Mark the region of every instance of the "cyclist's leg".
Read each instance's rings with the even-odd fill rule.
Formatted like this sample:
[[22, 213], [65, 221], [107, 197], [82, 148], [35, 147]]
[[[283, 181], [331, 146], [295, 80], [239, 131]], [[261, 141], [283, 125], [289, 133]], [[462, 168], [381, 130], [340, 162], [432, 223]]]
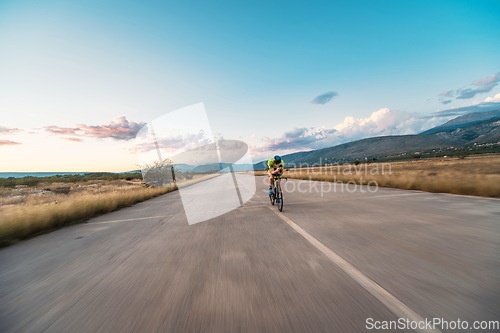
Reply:
[[272, 170], [270, 170], [268, 171], [269, 181], [269, 185], [271, 188], [274, 184], [274, 176]]
[[270, 196], [272, 193], [273, 186], [274, 184], [274, 180], [272, 172], [272, 170], [270, 170], [268, 171], [269, 179], [269, 189], [268, 191]]

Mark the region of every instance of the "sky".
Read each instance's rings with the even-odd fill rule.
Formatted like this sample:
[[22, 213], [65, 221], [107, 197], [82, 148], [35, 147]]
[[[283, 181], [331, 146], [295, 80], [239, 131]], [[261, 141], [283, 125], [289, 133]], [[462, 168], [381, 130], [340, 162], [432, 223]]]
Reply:
[[[0, 0], [0, 172], [83, 171], [123, 171], [137, 169], [139, 162], [135, 137], [144, 125], [154, 123], [174, 111], [202, 103], [212, 131], [209, 137], [241, 140], [249, 145], [253, 159], [257, 161], [279, 154], [322, 148], [370, 136], [418, 133], [464, 113], [500, 108], [500, 2], [496, 1], [204, 1], [14, 1]], [[179, 138], [188, 143], [200, 128], [186, 111], [185, 118], [193, 120], [191, 133], [173, 138], [170, 131], [156, 133], [165, 148]]]

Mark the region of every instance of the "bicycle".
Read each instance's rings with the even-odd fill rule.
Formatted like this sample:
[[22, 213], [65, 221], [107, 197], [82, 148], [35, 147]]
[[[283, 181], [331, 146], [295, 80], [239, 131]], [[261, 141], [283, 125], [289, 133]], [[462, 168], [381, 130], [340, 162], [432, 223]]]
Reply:
[[277, 207], [280, 212], [283, 210], [283, 193], [281, 187], [281, 180], [283, 179], [287, 180], [287, 178], [283, 177], [281, 176], [283, 175], [275, 175], [274, 177], [273, 175], [274, 184], [272, 190], [272, 194], [269, 195], [272, 206], [273, 205], [277, 204]]

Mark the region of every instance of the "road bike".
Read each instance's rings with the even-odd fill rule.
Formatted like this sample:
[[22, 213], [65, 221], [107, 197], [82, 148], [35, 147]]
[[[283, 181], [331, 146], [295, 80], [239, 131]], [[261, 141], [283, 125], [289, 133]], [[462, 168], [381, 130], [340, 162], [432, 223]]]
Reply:
[[275, 175], [273, 176], [274, 184], [272, 190], [272, 194], [269, 195], [270, 200], [272, 205], [275, 205], [275, 202], [277, 207], [280, 212], [283, 210], [283, 194], [281, 186], [281, 180], [283, 179], [287, 180], [287, 178], [283, 177], [281, 176], [283, 175]]

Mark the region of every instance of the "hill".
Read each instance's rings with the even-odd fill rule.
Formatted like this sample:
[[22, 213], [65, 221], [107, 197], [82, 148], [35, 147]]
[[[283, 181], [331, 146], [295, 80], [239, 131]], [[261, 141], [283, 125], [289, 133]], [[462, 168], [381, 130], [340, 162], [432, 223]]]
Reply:
[[[368, 138], [314, 151], [301, 152], [286, 155], [282, 157], [288, 165], [297, 167], [314, 164], [319, 165], [357, 160], [371, 160], [385, 158], [391, 158], [433, 152], [454, 151], [462, 149], [475, 149], [485, 146], [497, 147], [500, 139], [500, 117], [494, 118], [455, 128], [445, 128], [435, 133], [410, 135], [387, 136]], [[264, 161], [255, 164], [256, 171], [264, 168]]]
[[454, 130], [461, 127], [474, 124], [479, 122], [497, 117], [500, 117], [500, 110], [495, 110], [491, 111], [470, 113], [453, 119], [439, 126], [430, 129], [419, 134], [432, 134], [444, 131]]

